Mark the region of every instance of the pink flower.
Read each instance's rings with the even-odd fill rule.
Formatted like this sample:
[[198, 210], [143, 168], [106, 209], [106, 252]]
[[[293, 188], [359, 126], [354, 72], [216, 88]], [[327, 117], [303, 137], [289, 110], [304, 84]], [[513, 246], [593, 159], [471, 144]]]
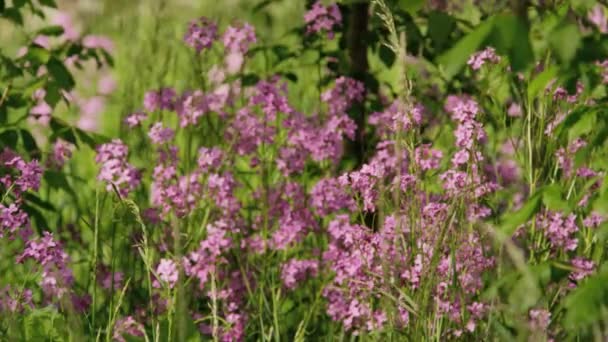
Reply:
[[113, 331], [113, 339], [119, 342], [127, 342], [123, 336], [124, 335], [128, 335], [136, 337], [142, 337], [145, 335], [145, 331], [143, 325], [135, 320], [132, 316], [126, 316], [128, 317], [118, 319], [115, 323]]
[[542, 331], [546, 331], [551, 321], [551, 312], [545, 309], [530, 309], [529, 314], [530, 322], [529, 320], [530, 327], [534, 330]]
[[186, 44], [195, 49], [196, 52], [199, 53], [203, 50], [209, 49], [218, 37], [217, 36], [217, 25], [206, 17], [202, 17], [197, 20], [194, 20], [189, 23], [187, 31], [184, 36], [184, 40]]
[[55, 16], [54, 16], [52, 20], [53, 24], [58, 25], [62, 27], [64, 31], [62, 37], [69, 41], [73, 41], [77, 40], [80, 34], [74, 25], [71, 17], [69, 13], [63, 12], [57, 12]]
[[608, 33], [608, 21], [605, 14], [603, 6], [601, 4], [598, 4], [588, 13], [587, 17], [590, 22], [596, 26], [601, 33]]
[[576, 249], [578, 245], [578, 239], [573, 236], [579, 229], [576, 223], [576, 217], [573, 213], [567, 216], [556, 212], [548, 212], [541, 222], [541, 226], [544, 230], [545, 235], [548, 239], [554, 249], [558, 249], [562, 248], [567, 251], [572, 251]]
[[584, 258], [580, 257], [575, 257], [571, 262], [574, 269], [569, 276], [570, 283], [570, 287], [575, 287], [585, 278], [593, 274], [595, 268], [595, 264], [592, 260], [588, 260]]
[[147, 115], [143, 112], [139, 111], [137, 111], [126, 117], [124, 121], [129, 127], [129, 128], [133, 128], [141, 125], [142, 121], [146, 120], [147, 119]]
[[60, 168], [64, 165], [67, 160], [71, 158], [74, 147], [73, 145], [62, 140], [57, 140], [53, 146], [52, 154], [50, 157], [50, 164], [56, 168]]
[[318, 262], [313, 260], [301, 260], [291, 259], [282, 266], [281, 277], [282, 281], [286, 288], [292, 290], [296, 288], [298, 284], [299, 284], [306, 279], [307, 275], [309, 275], [313, 277], [317, 275], [318, 269]]
[[149, 129], [148, 135], [152, 141], [156, 144], [162, 144], [166, 143], [170, 141], [175, 137], [175, 133], [172, 129], [163, 127], [162, 122], [157, 122]]
[[329, 39], [333, 39], [334, 35], [334, 28], [342, 25], [342, 17], [339, 8], [335, 3], [325, 6], [319, 0], [313, 4], [311, 9], [303, 16], [306, 23], [307, 34], [326, 32]]
[[88, 35], [83, 38], [82, 43], [84, 47], [92, 49], [100, 48], [104, 50], [110, 54], [114, 48], [114, 44], [110, 38], [104, 36], [94, 35]]
[[236, 26], [229, 26], [224, 33], [222, 37], [223, 42], [227, 53], [236, 53], [245, 54], [248, 50], [250, 45], [257, 42], [254, 27], [247, 23]]
[[108, 74], [103, 76], [98, 80], [98, 92], [103, 95], [108, 95], [114, 92], [117, 86], [116, 81], [112, 75]]
[[127, 162], [128, 148], [120, 139], [114, 139], [112, 142], [100, 145], [97, 149], [97, 154], [95, 160], [101, 167], [98, 175], [98, 179], [107, 183], [106, 187], [107, 191], [113, 191], [113, 186], [116, 186], [121, 196], [127, 196], [129, 192], [133, 191], [140, 183], [141, 176], [138, 170]]
[[173, 110], [176, 98], [176, 93], [174, 89], [170, 88], [159, 88], [161, 89], [150, 91], [145, 93], [143, 102], [143, 106], [145, 110], [149, 112], [153, 112], [159, 110]]
[[[161, 259], [158, 265], [156, 271], [157, 276], [158, 274], [158, 279], [166, 284], [169, 288], [173, 288], [176, 283], [177, 284], [179, 271], [178, 270], [177, 265], [173, 260], [167, 259]], [[155, 282], [155, 287], [159, 287], [161, 285]]]
[[498, 64], [501, 60], [500, 56], [496, 55], [495, 49], [491, 47], [487, 47], [487, 48], [472, 55], [466, 63], [471, 67], [472, 70], [478, 70], [487, 62], [494, 64]]

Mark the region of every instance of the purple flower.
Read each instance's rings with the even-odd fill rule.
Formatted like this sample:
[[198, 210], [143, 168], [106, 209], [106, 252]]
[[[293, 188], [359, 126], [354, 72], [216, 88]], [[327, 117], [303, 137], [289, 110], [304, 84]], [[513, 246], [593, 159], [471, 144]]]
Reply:
[[184, 259], [184, 270], [186, 275], [196, 277], [199, 281], [200, 288], [204, 288], [212, 272], [217, 273], [216, 266], [224, 260], [220, 256], [232, 247], [232, 241], [227, 235], [228, 222], [218, 221], [207, 226], [207, 238], [200, 242], [199, 248], [187, 255]]
[[318, 262], [313, 260], [301, 260], [291, 259], [285, 263], [282, 267], [281, 274], [281, 278], [285, 287], [291, 290], [295, 289], [300, 283], [306, 279], [308, 275], [315, 277], [318, 271]]
[[338, 5], [334, 3], [324, 7], [320, 0], [313, 4], [311, 9], [303, 16], [306, 23], [307, 34], [326, 32], [329, 39], [333, 39], [334, 35], [334, 29], [342, 24], [342, 17]]
[[114, 139], [112, 142], [100, 145], [97, 149], [96, 161], [101, 167], [98, 176], [98, 180], [107, 182], [106, 191], [113, 191], [113, 185], [117, 187], [121, 196], [126, 196], [139, 185], [141, 176], [138, 170], [127, 162], [128, 148], [120, 139]]
[[471, 67], [472, 70], [478, 70], [487, 62], [494, 64], [498, 64], [501, 59], [496, 53], [495, 49], [491, 47], [487, 47], [487, 48], [472, 55], [466, 63]]
[[43, 171], [39, 164], [37, 160], [33, 160], [29, 162], [24, 161], [21, 157], [17, 156], [11, 160], [4, 163], [6, 167], [7, 166], [15, 169], [19, 171], [20, 175], [14, 183], [18, 188], [19, 191], [24, 192], [28, 190], [32, 190], [37, 191], [40, 185], [41, 176]]
[[109, 38], [104, 36], [94, 35], [88, 35], [84, 37], [82, 42], [83, 46], [87, 48], [92, 49], [100, 48], [110, 53], [114, 50], [114, 45], [113, 41]]
[[142, 337], [145, 335], [144, 326], [140, 323], [135, 320], [132, 316], [128, 316], [123, 318], [118, 319], [115, 323], [113, 331], [113, 340], [120, 342], [127, 342], [123, 336], [124, 335], [128, 335], [136, 337]]
[[211, 47], [214, 42], [218, 37], [217, 30], [217, 25], [206, 17], [202, 17], [197, 20], [194, 20], [189, 23], [188, 28], [184, 36], [184, 40], [186, 44], [195, 49], [199, 53], [203, 50], [211, 48]]
[[129, 127], [129, 128], [133, 128], [141, 125], [142, 122], [147, 119], [147, 114], [144, 114], [146, 113], [139, 111], [135, 111], [137, 112], [134, 112], [130, 115], [126, 117], [124, 121]]
[[[177, 282], [179, 273], [177, 265], [173, 260], [169, 259], [161, 259], [157, 267], [156, 272], [159, 280], [166, 284], [169, 288], [173, 288]], [[157, 281], [155, 284], [156, 287], [160, 287], [160, 283], [159, 285]]]
[[590, 22], [596, 26], [601, 33], [608, 33], [608, 21], [605, 14], [603, 6], [601, 4], [598, 4], [588, 13], [587, 17]]
[[343, 187], [336, 178], [321, 179], [313, 188], [311, 192], [311, 206], [315, 209], [319, 216], [326, 216], [344, 209], [348, 209], [350, 212], [356, 210], [356, 204], [353, 198], [346, 192], [344, 187]]
[[604, 216], [596, 212], [593, 212], [587, 217], [583, 220], [583, 223], [585, 227], [592, 228], [598, 228], [605, 220]]
[[149, 129], [148, 135], [154, 144], [164, 144], [174, 139], [175, 133], [171, 128], [164, 128], [161, 122], [157, 122]]
[[529, 323], [532, 330], [542, 331], [546, 331], [551, 321], [551, 312], [545, 309], [531, 309], [529, 312], [529, 316], [530, 320]]
[[595, 269], [595, 265], [593, 261], [580, 257], [575, 257], [571, 262], [574, 269], [569, 276], [570, 283], [570, 287], [575, 287], [585, 278], [593, 274]]
[[144, 96], [143, 106], [145, 110], [149, 112], [153, 112], [159, 110], [173, 110], [174, 105], [176, 97], [175, 89], [170, 88], [160, 88], [159, 90], [155, 90], [147, 92]]
[[328, 104], [328, 108], [330, 115], [333, 115], [345, 113], [355, 102], [361, 102], [364, 98], [365, 89], [363, 83], [349, 77], [341, 76], [336, 80], [333, 88], [322, 93], [321, 98], [322, 101]]
[[62, 140], [57, 140], [53, 146], [53, 150], [49, 161], [51, 165], [57, 168], [62, 168], [66, 161], [71, 158], [74, 147], [73, 145]]
[[573, 213], [567, 216], [557, 212], [548, 212], [540, 223], [545, 235], [554, 249], [558, 249], [562, 248], [567, 251], [572, 251], [576, 249], [578, 245], [578, 239], [573, 236], [579, 229], [576, 223], [576, 217]]
[[288, 114], [292, 113], [293, 110], [289, 104], [286, 96], [287, 94], [287, 83], [279, 83], [279, 77], [274, 77], [267, 81], [262, 80], [256, 84], [255, 93], [249, 100], [250, 106], [254, 106], [259, 105], [268, 121], [274, 121], [278, 113]]
[[245, 54], [248, 50], [250, 45], [257, 41], [254, 28], [249, 23], [245, 23], [238, 26], [229, 26], [224, 33], [222, 37], [223, 42], [227, 52], [230, 53], [236, 53]]
[[414, 154], [415, 161], [422, 171], [438, 169], [442, 158], [443, 154], [441, 150], [431, 148], [429, 144], [423, 144], [415, 149]]
[[223, 160], [223, 153], [221, 149], [217, 147], [208, 148], [206, 147], [201, 147], [198, 152], [198, 165], [201, 171], [205, 172], [218, 170]]
[[0, 203], [0, 238], [2, 238], [8, 230], [9, 236], [10, 236], [21, 228], [25, 228], [29, 227], [29, 220], [28, 215], [19, 208], [16, 204], [12, 203], [8, 207]]
[[53, 299], [60, 298], [67, 293], [73, 284], [74, 280], [71, 270], [68, 267], [69, 257], [60, 244], [54, 239], [52, 234], [48, 232], [44, 232], [43, 237], [27, 241], [23, 253], [17, 258], [17, 262], [22, 263], [29, 258], [33, 260], [42, 268], [42, 278], [40, 284], [45, 294]]

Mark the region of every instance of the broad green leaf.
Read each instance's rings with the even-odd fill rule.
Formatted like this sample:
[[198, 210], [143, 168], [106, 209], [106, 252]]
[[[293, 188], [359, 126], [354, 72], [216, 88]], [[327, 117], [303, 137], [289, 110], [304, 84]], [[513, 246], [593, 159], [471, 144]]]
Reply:
[[11, 149], [15, 150], [16, 148], [17, 143], [18, 139], [18, 135], [16, 131], [14, 130], [7, 130], [1, 133], [0, 134], [0, 143], [3, 150], [5, 147], [9, 147]]
[[477, 51], [485, 47], [484, 44], [489, 35], [492, 31], [494, 23], [494, 17], [490, 17], [476, 28], [461, 39], [451, 48], [437, 58], [437, 64], [443, 67], [444, 72], [447, 79], [451, 79], [462, 70], [470, 56]]
[[594, 210], [604, 214], [608, 214], [608, 192], [602, 192], [600, 196], [595, 200], [593, 204], [593, 208]]
[[604, 263], [596, 274], [586, 279], [575, 289], [566, 296], [563, 302], [565, 313], [563, 320], [564, 326], [569, 333], [573, 334], [583, 333], [594, 324], [602, 322], [604, 316], [603, 312], [608, 304], [608, 274], [608, 264]]
[[33, 45], [29, 47], [28, 46], [27, 52], [22, 58], [26, 60], [32, 61], [35, 65], [46, 64], [49, 60], [51, 56], [51, 55], [49, 51], [41, 47], [35, 46], [37, 45]]
[[49, 202], [42, 199], [35, 194], [27, 192], [22, 195], [27, 202], [35, 205], [41, 208], [49, 211], [53, 211], [57, 209]]
[[48, 26], [38, 30], [38, 34], [49, 36], [59, 36], [64, 33], [64, 30], [62, 26], [55, 25], [53, 26]]
[[395, 53], [389, 48], [383, 44], [381, 44], [378, 50], [378, 55], [380, 59], [384, 64], [386, 67], [390, 68], [394, 63], [396, 59]]
[[542, 199], [543, 203], [549, 210], [558, 211], [570, 212], [570, 208], [567, 201], [562, 197], [562, 191], [561, 187], [557, 184], [553, 184], [546, 187], [542, 189]]
[[528, 103], [532, 103], [533, 99], [537, 96], [544, 90], [551, 80], [555, 78], [557, 74], [558, 70], [555, 66], [549, 66], [539, 74], [529, 83], [527, 91]]
[[562, 25], [552, 32], [549, 41], [551, 47], [555, 52], [560, 61], [565, 64], [569, 64], [574, 57], [581, 43], [581, 34], [579, 28], [575, 25], [571, 23], [563, 23]]
[[572, 140], [583, 135], [587, 134], [591, 132], [597, 128], [596, 123], [596, 118], [597, 114], [596, 111], [589, 111], [583, 113], [580, 118], [576, 123], [572, 125], [568, 131], [569, 140]]
[[418, 11], [423, 8], [425, 4], [425, 0], [398, 0], [398, 5], [400, 9], [413, 15], [414, 14]]
[[17, 8], [13, 7], [9, 7], [11, 8], [7, 8], [2, 12], [1, 17], [5, 18], [20, 26], [23, 26], [23, 18], [20, 12]]
[[57, 8], [57, 4], [56, 4], [55, 0], [39, 0], [40, 4], [42, 4], [42, 5], [54, 8]]
[[441, 51], [446, 43], [449, 41], [449, 37], [450, 35], [456, 27], [456, 23], [454, 19], [446, 13], [438, 11], [434, 11], [429, 14], [428, 25], [428, 29], [427, 34], [430, 38], [434, 48], [437, 50]]
[[68, 90], [74, 87], [75, 83], [73, 78], [71, 74], [61, 61], [60, 61], [55, 57], [51, 57], [47, 64], [47, 68], [50, 74], [62, 89], [66, 89]]
[[21, 141], [25, 150], [32, 156], [38, 154], [39, 151], [38, 148], [36, 141], [32, 135], [28, 130], [24, 129], [20, 129], [19, 132], [21, 137]]
[[505, 214], [506, 217], [503, 222], [501, 230], [505, 235], [510, 236], [516, 231], [518, 227], [530, 220], [539, 210], [541, 206], [542, 192], [539, 191], [532, 195], [524, 205], [521, 209], [514, 213], [509, 213]]
[[254, 74], [244, 74], [242, 78], [242, 82], [243, 86], [252, 86], [256, 84], [260, 79], [258, 75]]
[[523, 70], [528, 66], [532, 64], [534, 60], [534, 56], [531, 45], [529, 35], [529, 27], [523, 19], [513, 14], [506, 14], [495, 17], [494, 24], [494, 28], [488, 39], [489, 44], [496, 48], [499, 54], [508, 56], [513, 71], [518, 71]]

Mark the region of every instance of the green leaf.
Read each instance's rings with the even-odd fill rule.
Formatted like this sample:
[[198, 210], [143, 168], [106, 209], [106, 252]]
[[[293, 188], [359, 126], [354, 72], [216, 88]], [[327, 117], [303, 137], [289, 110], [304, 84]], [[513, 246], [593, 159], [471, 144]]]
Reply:
[[521, 209], [514, 213], [509, 213], [505, 214], [506, 217], [503, 222], [501, 230], [505, 235], [510, 236], [516, 231], [518, 227], [525, 223], [529, 220], [539, 211], [541, 206], [542, 192], [539, 191], [532, 195], [524, 205]]
[[32, 45], [28, 48], [27, 52], [22, 58], [30, 61], [37, 65], [44, 64], [46, 64], [49, 60], [51, 56], [50, 52], [47, 50], [41, 47], [39, 47], [35, 45]]
[[242, 82], [243, 86], [252, 86], [256, 84], [260, 79], [258, 75], [254, 74], [244, 74], [242, 78]]
[[13, 150], [17, 149], [16, 148], [17, 143], [18, 139], [18, 135], [16, 131], [14, 130], [8, 130], [1, 133], [0, 134], [0, 143], [2, 147], [3, 150], [5, 148], [3, 147], [8, 147]]
[[283, 74], [283, 76], [287, 78], [289, 80], [295, 83], [296, 82], [298, 81], [298, 78], [296, 74], [292, 72], [288, 72]]
[[559, 136], [563, 133], [567, 132], [572, 127], [584, 116], [584, 114], [595, 110], [597, 108], [587, 105], [581, 105], [576, 108], [569, 113], [566, 117], [562, 123], [558, 125], [557, 129], [555, 131], [555, 136]]
[[4, 0], [0, 0], [0, 13], [2, 13], [5, 9], [5, 2]]
[[594, 202], [593, 205], [593, 210], [604, 214], [608, 214], [608, 192], [604, 191]]
[[36, 142], [34, 138], [28, 130], [22, 129], [19, 130], [20, 134], [22, 143], [24, 148], [30, 155], [35, 154], [38, 152], [38, 147]]
[[498, 53], [504, 55], [508, 56], [513, 71], [518, 71], [523, 70], [534, 61], [534, 56], [531, 45], [529, 35], [529, 28], [525, 21], [518, 16], [511, 14], [504, 14], [496, 17], [494, 21], [494, 28], [489, 38], [489, 43], [496, 48]]
[[608, 288], [606, 285], [608, 282], [608, 264], [604, 263], [601, 267], [598, 273], [586, 279], [564, 298], [563, 305], [565, 312], [563, 320], [563, 326], [572, 334], [578, 334], [584, 332], [595, 324], [598, 324], [603, 321], [605, 309], [608, 304]]
[[38, 31], [38, 34], [42, 35], [51, 36], [59, 36], [63, 34], [64, 30], [62, 26], [55, 25], [53, 26], [48, 26], [43, 28]]
[[58, 118], [53, 117], [50, 122], [50, 126], [53, 133], [51, 137], [51, 141], [57, 140], [55, 139], [60, 138], [77, 146], [78, 144], [74, 131], [71, 126], [66, 123]]
[[59, 61], [56, 57], [52, 57], [47, 64], [47, 68], [50, 74], [61, 88], [68, 90], [73, 88], [75, 84], [74, 80], [71, 74], [61, 61]]
[[385, 45], [381, 44], [378, 51], [378, 55], [380, 59], [384, 64], [386, 67], [390, 68], [394, 63], [396, 59], [395, 53], [389, 48]]
[[449, 40], [450, 35], [456, 27], [456, 23], [454, 19], [446, 13], [438, 11], [434, 11], [429, 14], [428, 25], [428, 32], [427, 34], [436, 50], [442, 50], [444, 46]]
[[546, 187], [542, 189], [542, 199], [543, 203], [549, 210], [569, 212], [571, 211], [567, 201], [562, 197], [562, 191], [561, 187], [557, 184], [553, 184]]
[[400, 9], [413, 15], [414, 14], [418, 11], [423, 8], [425, 4], [425, 0], [398, 0], [398, 5]]
[[260, 11], [273, 2], [275, 1], [273, 0], [263, 0], [255, 6], [254, 7], [252, 10], [253, 13], [256, 13]]
[[53, 211], [57, 209], [49, 202], [44, 200], [43, 200], [36, 195], [32, 193], [26, 192], [28, 193], [23, 194], [24, 199], [29, 203], [34, 204], [41, 208], [49, 211]]
[[549, 43], [551, 47], [555, 52], [560, 61], [565, 64], [569, 64], [576, 54], [577, 51], [581, 44], [581, 34], [577, 26], [571, 23], [565, 23], [552, 32], [549, 39]]
[[12, 7], [10, 8], [6, 8], [2, 13], [2, 17], [3, 17], [11, 21], [20, 26], [23, 26], [23, 18], [20, 12], [17, 8]]
[[449, 80], [459, 73], [466, 64], [467, 61], [471, 55], [482, 48], [486, 40], [491, 32], [493, 27], [494, 17], [490, 17], [471, 32], [462, 38], [451, 48], [437, 58], [437, 64], [442, 65], [446, 78]]
[[46, 170], [42, 178], [48, 183], [50, 187], [58, 189], [68, 190], [71, 188], [67, 179], [64, 173], [56, 171], [50, 170]]
[[40, 4], [48, 7], [57, 8], [57, 4], [56, 4], [55, 0], [39, 0]]
[[555, 66], [549, 66], [539, 74], [529, 83], [527, 91], [528, 103], [532, 103], [532, 101], [539, 93], [544, 91], [549, 82], [556, 77], [558, 70]]
[[92, 132], [87, 132], [74, 126], [73, 130], [79, 140], [86, 145], [93, 149], [94, 149], [100, 144], [108, 142], [110, 139], [102, 135]]
[[569, 140], [572, 140], [576, 138], [589, 133], [597, 129], [596, 123], [597, 111], [589, 111], [583, 113], [580, 118], [576, 123], [572, 125], [568, 131]]

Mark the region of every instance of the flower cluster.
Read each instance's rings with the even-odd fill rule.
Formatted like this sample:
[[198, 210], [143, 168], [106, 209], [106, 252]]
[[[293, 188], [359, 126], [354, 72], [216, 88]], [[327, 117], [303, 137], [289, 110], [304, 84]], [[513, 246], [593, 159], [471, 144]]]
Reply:
[[491, 47], [487, 47], [487, 48], [472, 55], [466, 63], [471, 67], [472, 70], [479, 70], [485, 63], [498, 64], [501, 59], [496, 53], [495, 49]]
[[313, 5], [311, 9], [303, 16], [306, 23], [307, 34], [326, 32], [329, 39], [333, 39], [334, 35], [334, 29], [342, 24], [342, 16], [338, 5], [334, 3], [327, 6], [324, 6], [320, 1], [316, 1]]
[[184, 41], [199, 53], [203, 50], [209, 49], [218, 37], [217, 34], [217, 25], [213, 22], [207, 18], [202, 17], [197, 20], [190, 22], [187, 31], [184, 36]]
[[95, 159], [96, 163], [100, 165], [100, 171], [98, 175], [98, 179], [107, 183], [106, 187], [108, 191], [112, 191], [115, 186], [121, 196], [126, 196], [139, 185], [141, 176], [139, 171], [135, 167], [128, 163], [128, 148], [123, 142], [115, 138], [112, 142], [100, 145], [97, 150], [97, 154]]

